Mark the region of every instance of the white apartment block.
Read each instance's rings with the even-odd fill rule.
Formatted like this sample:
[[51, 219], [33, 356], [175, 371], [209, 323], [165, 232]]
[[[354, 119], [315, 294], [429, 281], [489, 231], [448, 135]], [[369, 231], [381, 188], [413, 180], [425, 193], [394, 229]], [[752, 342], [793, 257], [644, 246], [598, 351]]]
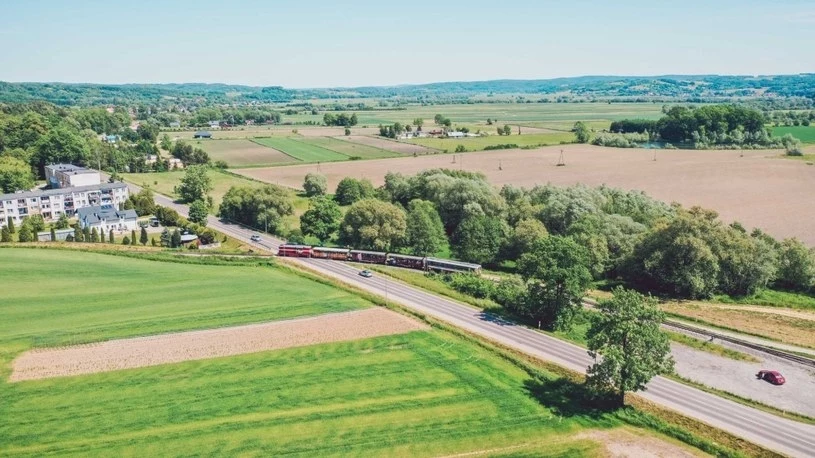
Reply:
[[47, 182], [50, 188], [65, 188], [97, 185], [101, 183], [101, 177], [98, 171], [70, 164], [54, 164], [45, 166], [45, 174]]
[[129, 195], [127, 184], [121, 182], [63, 188], [20, 192], [0, 195], [0, 228], [7, 223], [8, 218], [12, 219], [17, 227], [24, 218], [37, 214], [41, 215], [46, 222], [56, 221], [63, 213], [72, 218], [78, 209], [91, 206], [113, 206], [117, 207], [128, 199]]

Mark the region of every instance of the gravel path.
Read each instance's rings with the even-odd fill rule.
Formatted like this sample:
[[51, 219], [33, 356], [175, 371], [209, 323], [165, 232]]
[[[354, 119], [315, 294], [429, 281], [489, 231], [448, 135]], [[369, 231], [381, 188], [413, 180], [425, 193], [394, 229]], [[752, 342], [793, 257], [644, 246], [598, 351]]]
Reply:
[[[763, 361], [757, 363], [738, 361], [694, 349], [678, 344], [672, 343], [672, 353], [676, 362], [676, 371], [680, 376], [694, 381], [784, 410], [815, 417], [815, 370], [742, 347], [731, 345], [724, 342], [715, 341], [715, 343], [755, 356]], [[783, 386], [776, 386], [754, 377], [760, 369], [778, 370], [787, 380]]]
[[12, 363], [11, 382], [102, 372], [242, 354], [322, 343], [354, 340], [427, 329], [427, 325], [381, 307], [374, 307], [369, 309], [266, 323], [198, 331], [185, 332], [110, 341], [92, 344], [52, 349], [38, 349], [25, 352]]

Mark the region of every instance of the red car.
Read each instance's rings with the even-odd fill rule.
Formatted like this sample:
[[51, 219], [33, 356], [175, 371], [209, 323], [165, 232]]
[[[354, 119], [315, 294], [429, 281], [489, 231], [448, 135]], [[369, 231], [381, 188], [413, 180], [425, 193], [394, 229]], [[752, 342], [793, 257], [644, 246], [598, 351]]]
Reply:
[[785, 378], [779, 372], [770, 370], [761, 370], [756, 374], [757, 378], [764, 380], [771, 383], [775, 385], [783, 385], [785, 382]]

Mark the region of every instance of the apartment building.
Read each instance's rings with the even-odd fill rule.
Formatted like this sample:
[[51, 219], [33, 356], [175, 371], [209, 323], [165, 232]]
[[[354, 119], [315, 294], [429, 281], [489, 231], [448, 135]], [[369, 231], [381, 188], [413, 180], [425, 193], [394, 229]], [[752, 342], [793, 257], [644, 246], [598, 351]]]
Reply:
[[26, 217], [37, 214], [41, 215], [46, 222], [56, 221], [63, 213], [72, 218], [78, 209], [91, 206], [112, 206], [117, 207], [128, 199], [129, 195], [127, 184], [120, 182], [115, 183], [105, 183], [92, 185], [12, 193], [0, 195], [0, 227], [6, 224], [10, 217], [18, 227], [20, 222]]
[[49, 187], [55, 189], [97, 185], [101, 183], [101, 177], [98, 171], [70, 164], [54, 164], [45, 166], [45, 174]]

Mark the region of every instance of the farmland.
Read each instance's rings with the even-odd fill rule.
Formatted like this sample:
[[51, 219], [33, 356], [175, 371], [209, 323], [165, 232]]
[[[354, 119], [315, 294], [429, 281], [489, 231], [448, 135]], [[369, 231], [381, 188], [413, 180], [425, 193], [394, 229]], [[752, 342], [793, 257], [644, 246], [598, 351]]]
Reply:
[[369, 159], [393, 157], [399, 156], [398, 154], [384, 149], [357, 143], [338, 138], [328, 137], [311, 137], [298, 140], [308, 144], [320, 147], [340, 153], [349, 157], [355, 157], [363, 159]]
[[482, 150], [490, 146], [509, 144], [513, 144], [522, 147], [546, 146], [572, 142], [575, 139], [573, 133], [551, 133], [520, 135], [503, 136], [493, 135], [482, 137], [454, 138], [422, 138], [410, 140], [409, 142], [442, 151], [453, 152], [457, 146], [462, 145], [468, 151], [475, 151]]
[[322, 162], [347, 160], [348, 156], [336, 152], [322, 147], [292, 138], [274, 137], [268, 137], [266, 138], [256, 138], [253, 141], [261, 145], [271, 147], [283, 152], [288, 155], [293, 157], [298, 160], [305, 162]]
[[[328, 178], [330, 190], [344, 177], [369, 178], [379, 186], [388, 171], [412, 174], [431, 168], [451, 168], [482, 172], [497, 186], [508, 184], [530, 187], [539, 184], [570, 185], [580, 183], [592, 186], [604, 184], [620, 188], [641, 190], [658, 199], [669, 202], [675, 201], [687, 206], [698, 205], [718, 211], [725, 221], [741, 221], [747, 228], [760, 227], [779, 238], [796, 236], [809, 245], [815, 245], [815, 202], [807, 199], [796, 199], [787, 197], [808, 195], [815, 176], [815, 168], [799, 161], [778, 160], [776, 151], [745, 151], [743, 156], [735, 151], [670, 150], [658, 151], [654, 162], [654, 152], [646, 149], [625, 149], [605, 148], [583, 145], [566, 145], [527, 150], [503, 150], [456, 155], [456, 163], [451, 154], [443, 154], [370, 161], [323, 164], [320, 171]], [[245, 169], [236, 172], [257, 179], [299, 188], [305, 174], [314, 170], [311, 166], [288, 166], [262, 169]], [[556, 167], [562, 148], [564, 152], [565, 167]]]
[[815, 144], [815, 126], [793, 126], [791, 127], [774, 127], [772, 130], [774, 136], [782, 136], [789, 134], [799, 139], [802, 143], [809, 144]]
[[[50, 346], [275, 319], [368, 307], [367, 301], [274, 267], [191, 265], [73, 251], [17, 249], [3, 249], [0, 265], [16, 287], [0, 300], [0, 352], [2, 359], [0, 446], [5, 453], [20, 456], [40, 456], [58, 452], [85, 456], [206, 454], [233, 455], [400, 455], [425, 456], [489, 450], [501, 454], [600, 455], [609, 436], [636, 434], [637, 446], [659, 446], [663, 453], [695, 455], [693, 450], [642, 430], [617, 427], [634, 414], [601, 413], [572, 405], [569, 382], [545, 371], [533, 376], [490, 351], [440, 329], [109, 372], [9, 384], [6, 380], [11, 359], [31, 346]], [[49, 290], [39, 287], [47, 278]], [[65, 266], [56, 276], [54, 266]], [[150, 285], [148, 297], [143, 285]]]
[[250, 140], [242, 139], [231, 139], [229, 140], [209, 140], [199, 141], [194, 145], [201, 148], [208, 153], [212, 161], [223, 161], [233, 167], [242, 167], [256, 165], [265, 165], [287, 163], [294, 163], [298, 162], [296, 159], [277, 150], [270, 147], [264, 146]]

